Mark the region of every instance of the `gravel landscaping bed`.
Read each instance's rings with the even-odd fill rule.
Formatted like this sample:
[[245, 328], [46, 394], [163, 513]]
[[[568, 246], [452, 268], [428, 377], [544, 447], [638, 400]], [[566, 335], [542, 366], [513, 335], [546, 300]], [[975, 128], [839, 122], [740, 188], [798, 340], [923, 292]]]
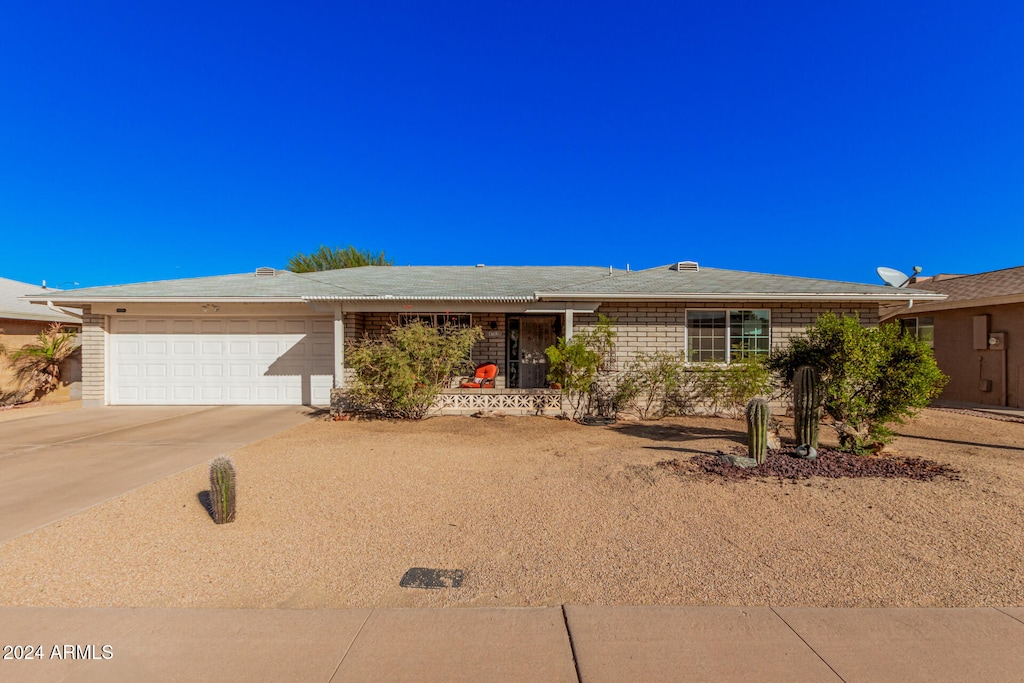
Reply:
[[[888, 460], [849, 461], [842, 468], [901, 467], [936, 476], [802, 477], [805, 465], [837, 471], [826, 439], [817, 465], [782, 456], [771, 476], [724, 477], [706, 472], [707, 455], [743, 449], [746, 428], [741, 420], [688, 418], [589, 427], [549, 418], [438, 418], [415, 422], [316, 420], [230, 453], [238, 473], [238, 513], [234, 523], [215, 526], [199, 500], [208, 485], [206, 467], [193, 468], [0, 545], [0, 605], [221, 607], [520, 606], [572, 604], [634, 604], [882, 607], [1024, 606], [1024, 425], [930, 410], [904, 426]], [[458, 577], [435, 589], [399, 585], [411, 568], [416, 576]]]
[[[782, 479], [804, 479], [819, 477], [832, 479], [872, 477], [887, 478], [901, 478], [926, 481], [939, 477], [955, 480], [959, 479], [958, 472], [950, 466], [918, 458], [863, 456], [827, 448], [820, 449], [815, 460], [807, 460], [796, 457], [796, 448], [792, 446], [768, 451], [764, 464], [746, 468], [737, 467], [714, 455], [706, 454], [695, 455], [690, 459], [701, 471], [728, 479], [740, 480], [758, 477], [776, 477]], [[678, 459], [659, 462], [658, 466], [674, 472], [689, 472]], [[747, 452], [734, 449], [734, 455], [745, 456]]]

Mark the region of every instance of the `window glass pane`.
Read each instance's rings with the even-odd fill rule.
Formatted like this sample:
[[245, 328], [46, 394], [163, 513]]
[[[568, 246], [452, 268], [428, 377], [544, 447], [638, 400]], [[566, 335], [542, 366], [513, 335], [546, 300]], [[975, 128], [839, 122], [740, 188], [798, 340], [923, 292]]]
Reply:
[[730, 312], [730, 360], [738, 360], [767, 354], [769, 350], [769, 312], [765, 310], [736, 310]]
[[917, 327], [918, 339], [927, 343], [929, 347], [934, 348], [934, 321], [933, 317], [922, 317], [917, 319], [918, 324]]
[[428, 314], [400, 314], [400, 324], [404, 326], [419, 321], [424, 325], [430, 327], [434, 326], [434, 320], [432, 315]]
[[692, 362], [723, 362], [727, 361], [726, 350], [726, 341], [727, 331], [725, 311], [687, 311], [687, 359]]
[[436, 319], [438, 327], [442, 329], [446, 328], [453, 329], [464, 329], [471, 326], [471, 315], [467, 314], [437, 314]]
[[917, 337], [917, 318], [905, 318], [898, 321], [904, 333]]
[[520, 332], [519, 319], [514, 317], [507, 320], [507, 332], [508, 354], [506, 371], [507, 375], [506, 380], [508, 388], [519, 388], [519, 382], [518, 372], [519, 368], [519, 336]]

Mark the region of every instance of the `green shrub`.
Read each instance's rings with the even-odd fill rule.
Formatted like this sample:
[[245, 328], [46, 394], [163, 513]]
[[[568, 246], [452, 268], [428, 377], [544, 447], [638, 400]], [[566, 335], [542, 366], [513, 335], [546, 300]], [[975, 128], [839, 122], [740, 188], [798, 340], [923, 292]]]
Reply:
[[690, 366], [687, 370], [687, 377], [684, 381], [691, 387], [690, 396], [701, 402], [715, 415], [723, 414], [738, 415], [743, 411], [748, 401], [757, 396], [769, 396], [774, 388], [772, 374], [762, 357], [753, 357], [745, 359], [734, 361], [725, 366], [711, 365]]
[[832, 420], [831, 426], [836, 429], [842, 448], [860, 452], [891, 441], [894, 436], [888, 425], [901, 423], [938, 395], [948, 378], [941, 373], [927, 344], [902, 333], [898, 325], [890, 324], [872, 328], [864, 328], [856, 317], [840, 317], [827, 312], [808, 328], [806, 337], [795, 338], [785, 347], [770, 354], [768, 365], [789, 388], [797, 367], [810, 364], [820, 371], [824, 414]]
[[435, 328], [417, 321], [407, 326], [393, 326], [387, 334], [380, 338], [365, 338], [350, 345], [346, 355], [347, 363], [355, 370], [356, 378], [347, 394], [348, 400], [358, 407], [374, 411], [386, 417], [420, 419], [428, 412], [435, 399], [451, 382], [454, 377], [472, 369], [469, 360], [473, 345], [484, 337], [480, 328]]
[[615, 332], [613, 319], [600, 314], [594, 329], [584, 329], [575, 334], [568, 343], [563, 336], [558, 338], [556, 344], [545, 349], [549, 362], [548, 382], [558, 382], [572, 409], [572, 418], [578, 420], [596, 410], [607, 412], [604, 399], [607, 392], [598, 379], [600, 371], [609, 367], [614, 349]]
[[683, 355], [662, 351], [657, 351], [652, 353], [638, 353], [628, 365], [619, 380], [615, 395], [615, 401], [618, 406], [633, 409], [640, 418], [645, 420], [663, 416], [672, 404], [672, 397], [679, 397], [683, 365]]

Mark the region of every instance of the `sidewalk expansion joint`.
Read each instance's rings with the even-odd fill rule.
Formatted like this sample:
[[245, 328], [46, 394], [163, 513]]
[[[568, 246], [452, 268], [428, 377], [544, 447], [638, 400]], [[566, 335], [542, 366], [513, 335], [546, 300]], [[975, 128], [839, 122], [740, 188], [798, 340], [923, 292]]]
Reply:
[[574, 642], [571, 631], [570, 629], [564, 604], [561, 604], [561, 611], [566, 632], [569, 641], [576, 677], [578, 683], [582, 683], [582, 681]]
[[336, 677], [345, 659], [351, 650], [366, 624], [377, 608], [372, 608], [369, 612], [353, 638], [345, 650], [338, 664], [329, 681], [333, 681]]
[[774, 607], [769, 606], [769, 608], [791, 631], [795, 635], [830, 669], [838, 679], [844, 683], [847, 683], [845, 679], [811, 646], [802, 635], [798, 632], [776, 611]]
[[1024, 625], [1024, 621], [998, 607], [994, 607], [993, 609], [998, 612]]

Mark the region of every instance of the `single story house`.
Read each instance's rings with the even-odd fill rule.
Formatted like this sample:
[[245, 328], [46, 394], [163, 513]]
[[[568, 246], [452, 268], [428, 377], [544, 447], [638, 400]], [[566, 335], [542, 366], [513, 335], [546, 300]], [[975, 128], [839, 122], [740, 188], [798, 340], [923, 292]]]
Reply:
[[[73, 309], [67, 310], [45, 305], [51, 296], [64, 293], [57, 290], [0, 277], [0, 342], [10, 353], [36, 340], [39, 333], [55, 322], [77, 331], [81, 329], [81, 312]], [[81, 368], [77, 358], [69, 362], [64, 374], [64, 385], [49, 398], [58, 400], [76, 398], [80, 390]], [[0, 395], [12, 388], [12, 375], [6, 364], [0, 358]], [[25, 300], [25, 296], [36, 296], [43, 305], [34, 305]]]
[[939, 368], [951, 378], [939, 398], [944, 401], [1024, 408], [1024, 265], [1012, 268], [969, 275], [941, 275], [913, 281], [908, 290], [945, 294], [947, 299], [940, 301], [915, 300], [912, 306], [905, 305], [883, 310], [883, 320], [897, 320], [910, 332], [931, 343]]
[[[741, 355], [764, 354], [804, 331], [821, 313], [858, 314], [865, 325], [878, 324], [880, 304], [941, 300], [945, 295], [872, 285], [705, 268], [691, 261], [636, 271], [597, 267], [467, 266], [375, 266], [300, 274], [263, 267], [252, 273], [73, 290], [61, 294], [56, 303], [83, 308], [84, 400], [90, 404], [329, 404], [352, 378], [345, 364], [345, 344], [410, 320], [480, 327], [485, 338], [473, 349], [474, 362], [496, 361], [499, 371], [495, 390], [455, 390], [442, 397], [441, 412], [463, 412], [480, 408], [539, 410], [558, 406], [556, 394], [547, 389], [545, 347], [596, 323], [599, 312], [616, 319], [616, 361], [622, 364], [639, 351], [684, 350], [693, 363], [727, 363]], [[28, 299], [42, 304], [47, 297], [35, 296]]]

